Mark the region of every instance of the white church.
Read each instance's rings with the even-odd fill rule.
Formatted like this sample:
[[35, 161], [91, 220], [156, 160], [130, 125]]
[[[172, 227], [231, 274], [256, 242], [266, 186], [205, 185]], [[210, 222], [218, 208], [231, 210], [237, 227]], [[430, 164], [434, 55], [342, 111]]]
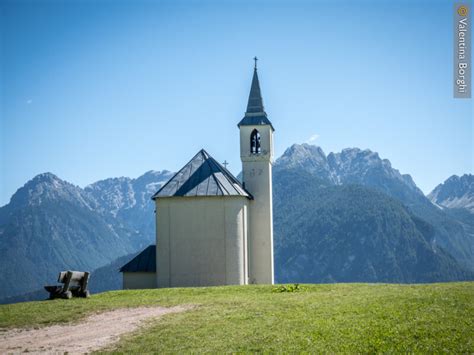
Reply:
[[272, 191], [273, 134], [274, 129], [264, 109], [259, 82], [255, 57], [255, 65], [246, 114], [238, 124], [240, 135], [240, 154], [242, 162], [242, 183], [203, 149], [199, 152], [152, 197], [156, 207], [156, 246], [150, 246], [121, 268], [124, 289], [257, 284], [274, 284]]

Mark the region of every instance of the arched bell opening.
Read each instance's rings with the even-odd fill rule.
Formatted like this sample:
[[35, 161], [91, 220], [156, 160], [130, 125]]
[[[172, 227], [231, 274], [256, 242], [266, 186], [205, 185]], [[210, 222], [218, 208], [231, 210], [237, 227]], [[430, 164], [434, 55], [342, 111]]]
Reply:
[[260, 154], [261, 152], [261, 139], [260, 134], [257, 129], [254, 129], [251, 134], [250, 139], [250, 148], [251, 154]]

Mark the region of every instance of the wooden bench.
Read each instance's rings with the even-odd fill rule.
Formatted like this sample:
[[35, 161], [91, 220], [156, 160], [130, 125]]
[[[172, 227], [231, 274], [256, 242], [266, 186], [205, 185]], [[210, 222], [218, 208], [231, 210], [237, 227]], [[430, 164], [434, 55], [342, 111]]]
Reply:
[[61, 298], [68, 299], [72, 298], [73, 296], [78, 297], [84, 297], [86, 298], [90, 296], [90, 292], [87, 290], [90, 274], [89, 272], [67, 271], [63, 271], [59, 273], [58, 282], [64, 284], [62, 285], [45, 286], [46, 291], [50, 293], [49, 299]]

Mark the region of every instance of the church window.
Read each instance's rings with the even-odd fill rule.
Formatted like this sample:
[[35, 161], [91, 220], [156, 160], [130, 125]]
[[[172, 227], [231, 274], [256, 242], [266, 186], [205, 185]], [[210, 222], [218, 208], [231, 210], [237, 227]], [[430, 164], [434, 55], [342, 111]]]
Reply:
[[250, 139], [250, 148], [251, 154], [259, 154], [261, 153], [261, 149], [260, 134], [258, 131], [259, 130], [254, 129], [251, 134]]

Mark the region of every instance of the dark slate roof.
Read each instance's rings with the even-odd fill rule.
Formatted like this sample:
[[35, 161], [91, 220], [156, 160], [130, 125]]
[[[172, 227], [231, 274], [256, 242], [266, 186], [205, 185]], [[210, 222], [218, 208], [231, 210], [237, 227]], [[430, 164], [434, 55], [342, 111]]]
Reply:
[[156, 245], [150, 245], [139, 254], [126, 264], [120, 268], [120, 272], [156, 272]]
[[251, 86], [246, 113], [257, 113], [264, 112], [263, 100], [261, 95], [261, 91], [258, 77], [257, 70], [255, 67], [254, 71]]
[[239, 122], [238, 127], [245, 125], [270, 125], [274, 131], [274, 129], [270, 121], [267, 117], [263, 104], [257, 71], [255, 67], [252, 81], [247, 108], [244, 118]]
[[203, 149], [202, 149], [151, 198], [154, 199], [163, 197], [182, 196], [192, 197], [195, 196], [244, 196], [252, 200], [251, 195], [231, 173], [213, 158]]
[[265, 115], [257, 116], [246, 116], [239, 122], [238, 127], [242, 126], [243, 125], [268, 125], [272, 126], [273, 131], [274, 130], [272, 124], [268, 118], [267, 119], [266, 113]]

